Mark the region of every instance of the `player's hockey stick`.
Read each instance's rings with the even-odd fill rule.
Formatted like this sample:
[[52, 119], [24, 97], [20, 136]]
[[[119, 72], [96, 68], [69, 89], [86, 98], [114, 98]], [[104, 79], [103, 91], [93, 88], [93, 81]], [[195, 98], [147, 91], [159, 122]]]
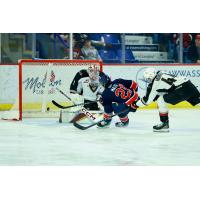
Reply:
[[[74, 120], [73, 125], [77, 128], [81, 130], [85, 130], [94, 126], [103, 121], [104, 121], [104, 119], [100, 120], [97, 122], [95, 122], [96, 118], [95, 116], [86, 109], [83, 108], [81, 111], [89, 118], [92, 120], [90, 121], [94, 121], [94, 123], [88, 126], [83, 126], [80, 124], [79, 124], [75, 121]], [[131, 108], [126, 109], [128, 110], [123, 110], [122, 112], [115, 114], [114, 114], [110, 116], [111, 118], [115, 117], [115, 116], [123, 113], [129, 110]]]

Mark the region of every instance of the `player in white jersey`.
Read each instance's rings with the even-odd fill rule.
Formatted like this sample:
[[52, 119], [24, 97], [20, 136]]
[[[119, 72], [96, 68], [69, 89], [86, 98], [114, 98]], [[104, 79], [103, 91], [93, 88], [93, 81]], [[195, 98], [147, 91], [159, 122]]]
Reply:
[[[99, 110], [97, 102], [99, 92], [100, 92], [102, 86], [100, 85], [99, 80], [99, 76], [103, 75], [104, 73], [99, 71], [95, 65], [91, 65], [87, 70], [85, 69], [79, 71], [75, 76], [70, 86], [70, 92], [72, 95], [71, 96], [72, 99], [77, 99], [77, 97], [76, 96], [77, 94], [83, 96], [84, 102], [84, 107], [88, 109], [89, 110]], [[74, 95], [73, 94], [76, 94], [76, 95]]]
[[103, 89], [103, 87], [99, 82], [99, 76], [94, 80], [89, 77], [86, 77], [82, 78], [78, 81], [77, 92], [78, 94], [83, 96], [84, 98], [84, 103], [85, 103], [84, 107], [90, 110], [99, 110], [98, 104], [96, 103]]
[[160, 117], [161, 124], [160, 124], [153, 126], [153, 130], [157, 132], [168, 132], [169, 130], [169, 125], [168, 108], [166, 103], [172, 104], [174, 105], [180, 102], [185, 101], [189, 102], [190, 104], [194, 106], [200, 103], [200, 94], [198, 90], [194, 84], [188, 79], [185, 77], [177, 77], [170, 74], [168, 74], [162, 71], [157, 71], [153, 68], [147, 68], [144, 72], [143, 76], [145, 81], [149, 83], [147, 89], [145, 96], [139, 100], [136, 104], [137, 107], [145, 106], [149, 104], [154, 101], [158, 102], [157, 103]]
[[[100, 76], [105, 73], [99, 71], [99, 70], [95, 64], [91, 64], [88, 68], [89, 69], [83, 69], [78, 72], [77, 73], [72, 81], [70, 85], [70, 97], [73, 103], [75, 104], [79, 104], [84, 103], [84, 108], [94, 113], [94, 114], [101, 113], [101, 110], [97, 101], [100, 99], [101, 90], [103, 90], [103, 86], [99, 83], [99, 76]], [[81, 119], [85, 116], [82, 112], [80, 106], [78, 106], [71, 109], [67, 109], [67, 110], [62, 112], [62, 116], [59, 118], [63, 118], [62, 119], [58, 121], [66, 122], [70, 122], [77, 121]]]

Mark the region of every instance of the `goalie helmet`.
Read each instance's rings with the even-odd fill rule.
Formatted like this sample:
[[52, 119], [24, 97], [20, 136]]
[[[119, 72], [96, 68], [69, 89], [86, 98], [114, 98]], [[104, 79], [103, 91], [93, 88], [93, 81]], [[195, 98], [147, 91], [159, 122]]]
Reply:
[[156, 74], [156, 70], [153, 68], [149, 68], [145, 69], [145, 70], [143, 74], [143, 77], [146, 82], [151, 83], [154, 78], [155, 78]]
[[99, 76], [99, 70], [96, 64], [92, 64], [94, 65], [90, 65], [87, 70], [89, 76], [91, 80], [95, 81], [98, 80]]

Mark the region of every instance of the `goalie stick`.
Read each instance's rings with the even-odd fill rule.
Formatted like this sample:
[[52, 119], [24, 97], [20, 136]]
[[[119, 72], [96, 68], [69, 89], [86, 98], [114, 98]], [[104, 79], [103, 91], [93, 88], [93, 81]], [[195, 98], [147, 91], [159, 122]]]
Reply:
[[73, 103], [76, 104], [74, 102], [70, 97], [57, 87], [56, 88], [57, 92], [58, 91], [63, 95], [69, 100]]
[[[92, 103], [94, 102], [90, 102], [83, 104], [85, 103], [76, 104], [69, 106], [64, 106], [60, 104], [53, 100], [52, 99], [52, 103], [59, 108], [64, 109], [66, 109], [78, 106], [88, 105]], [[97, 100], [97, 102], [98, 102], [98, 101]]]
[[[96, 122], [95, 119], [96, 121], [96, 117], [86, 109], [84, 107], [81, 111], [89, 118], [92, 120], [90, 121], [94, 121], [94, 123], [88, 126], [83, 126], [80, 124], [79, 124], [75, 121], [74, 120], [73, 125], [77, 128], [81, 130], [85, 130], [94, 126], [103, 121], [105, 120], [103, 119]], [[115, 114], [111, 115], [110, 117], [112, 118], [129, 110], [131, 108], [126, 109], [128, 110], [123, 110], [122, 112]]]
[[[75, 105], [69, 106], [65, 107], [67, 106], [63, 106], [59, 104], [53, 100], [52, 101], [53, 104], [59, 108], [64, 109], [72, 107], [76, 107], [77, 105], [75, 103], [70, 97], [57, 87], [56, 88], [57, 92], [58, 91], [69, 100]], [[59, 123], [62, 123], [62, 110], [60, 110]]]
[[[76, 104], [72, 100], [68, 95], [63, 92], [63, 91], [56, 87], [56, 91], [57, 90], [69, 100], [75, 105], [67, 106], [63, 106], [55, 101], [56, 100], [52, 100], [52, 103], [59, 108], [64, 109], [72, 108], [73, 107], [85, 105], [89, 105], [93, 103], [93, 102], [84, 103]], [[96, 101], [96, 102], [100, 102], [98, 101], [100, 100]]]

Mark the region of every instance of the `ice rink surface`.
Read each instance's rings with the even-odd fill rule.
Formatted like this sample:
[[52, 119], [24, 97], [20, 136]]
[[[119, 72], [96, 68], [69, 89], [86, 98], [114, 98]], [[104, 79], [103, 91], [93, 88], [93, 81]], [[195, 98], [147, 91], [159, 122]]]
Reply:
[[130, 119], [130, 123], [129, 127], [123, 128], [116, 128], [113, 123], [118, 120], [117, 117], [114, 118], [111, 127], [106, 129], [99, 129], [95, 127], [82, 131], [76, 128], [71, 124], [59, 124], [57, 119], [25, 119], [21, 122], [13, 122], [0, 120], [0, 165], [55, 165], [70, 165], [74, 166], [81, 165], [100, 166], [98, 165], [125, 166], [145, 166], [176, 165], [180, 166], [187, 165], [200, 165], [200, 109], [190, 109], [186, 110], [180, 109], [170, 110], [170, 133], [154, 133], [151, 127], [159, 122], [158, 110], [139, 110], [135, 113], [129, 115]]

